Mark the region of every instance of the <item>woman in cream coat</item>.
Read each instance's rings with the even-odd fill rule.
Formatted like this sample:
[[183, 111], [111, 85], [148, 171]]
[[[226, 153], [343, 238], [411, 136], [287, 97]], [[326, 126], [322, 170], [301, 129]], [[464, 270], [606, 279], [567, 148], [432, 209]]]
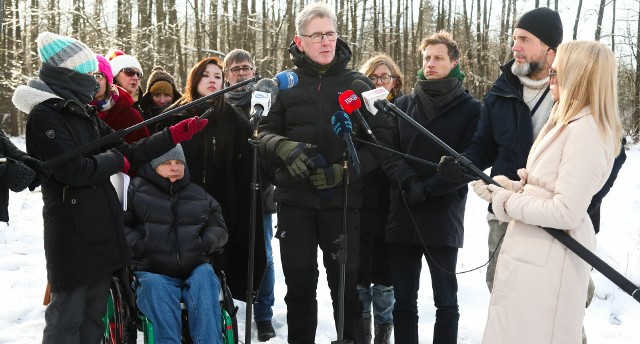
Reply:
[[595, 233], [586, 211], [592, 197], [605, 183], [619, 147], [622, 133], [617, 104], [617, 77], [615, 56], [609, 48], [596, 41], [571, 41], [560, 45], [550, 73], [551, 90], [556, 104], [549, 119], [531, 149], [525, 169], [519, 171], [520, 181], [512, 181], [503, 176], [494, 177], [502, 187], [476, 182], [473, 189], [480, 197], [493, 203], [493, 209], [498, 219], [509, 223], [498, 261], [483, 343], [579, 344], [583, 340], [581, 334], [590, 269], [589, 265], [543, 230], [540, 226], [562, 230], [593, 252], [596, 246]]

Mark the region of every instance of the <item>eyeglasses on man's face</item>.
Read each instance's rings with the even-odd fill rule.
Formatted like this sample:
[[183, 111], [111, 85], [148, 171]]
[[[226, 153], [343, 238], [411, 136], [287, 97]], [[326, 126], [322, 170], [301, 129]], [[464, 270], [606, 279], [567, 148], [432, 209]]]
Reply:
[[549, 71], [549, 83], [557, 83], [557, 70], [551, 69]]
[[240, 67], [239, 66], [232, 68], [228, 71], [230, 71], [232, 75], [239, 75], [241, 71], [243, 74], [247, 74], [250, 73], [253, 69], [253, 67], [248, 66], [244, 66]]
[[390, 82], [393, 78], [391, 75], [387, 74], [384, 74], [380, 76], [374, 75], [369, 76], [369, 78], [375, 85], [379, 79], [382, 84], [386, 84]]
[[322, 42], [323, 38], [326, 38], [330, 42], [331, 42], [335, 41], [338, 37], [338, 33], [337, 32], [329, 31], [331, 32], [321, 33], [316, 33], [309, 35], [301, 35], [299, 36], [310, 38], [311, 42], [314, 43], [318, 43]]
[[122, 72], [129, 77], [132, 77], [137, 76], [138, 78], [142, 78], [143, 74], [143, 73], [132, 68], [124, 68], [123, 67]]

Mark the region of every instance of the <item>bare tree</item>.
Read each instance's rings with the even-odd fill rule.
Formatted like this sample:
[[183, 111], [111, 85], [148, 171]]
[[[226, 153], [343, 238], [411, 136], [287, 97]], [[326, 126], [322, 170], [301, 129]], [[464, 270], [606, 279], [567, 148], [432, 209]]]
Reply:
[[581, 12], [582, 6], [582, 0], [578, 0], [578, 7], [574, 23], [573, 32], [573, 40], [576, 40], [577, 36], [578, 26]]
[[605, 0], [601, 0], [600, 3], [598, 14], [597, 23], [595, 34], [595, 40], [599, 41], [601, 37], [602, 26], [602, 22], [604, 14], [605, 4]]

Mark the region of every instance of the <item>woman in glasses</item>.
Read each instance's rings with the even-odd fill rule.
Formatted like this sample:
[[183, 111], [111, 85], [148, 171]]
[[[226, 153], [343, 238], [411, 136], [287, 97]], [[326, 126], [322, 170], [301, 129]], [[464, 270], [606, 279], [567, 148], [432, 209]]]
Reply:
[[130, 94], [134, 101], [134, 108], [139, 111], [140, 114], [144, 116], [143, 112], [138, 103], [138, 101], [142, 98], [143, 90], [141, 83], [143, 75], [142, 68], [138, 60], [134, 57], [125, 53], [120, 50], [110, 50], [105, 56], [110, 63], [112, 68], [112, 72], [114, 83], [124, 89]]
[[[214, 261], [214, 267], [224, 269], [233, 297], [243, 301], [246, 287], [251, 191], [252, 152], [248, 140], [252, 134], [252, 126], [241, 111], [227, 102], [223, 94], [191, 107], [162, 122], [158, 128], [169, 126], [186, 118], [203, 115], [206, 111], [211, 110], [207, 115], [209, 121], [203, 130], [190, 141], [182, 144], [192, 182], [201, 186], [219, 202], [223, 211], [223, 215], [229, 234], [229, 239], [222, 252]], [[223, 89], [224, 75], [221, 60], [216, 57], [206, 57], [195, 64], [188, 76], [183, 94], [169, 109], [184, 105]], [[254, 281], [260, 281], [264, 272], [266, 258], [265, 245], [255, 245], [255, 258]], [[264, 237], [262, 221], [256, 221], [256, 238]], [[254, 282], [253, 292], [257, 292], [258, 283]], [[259, 201], [257, 215], [262, 213]]]
[[[357, 290], [363, 305], [363, 317], [365, 325], [365, 333], [370, 343], [372, 338], [371, 325], [374, 318], [374, 329], [375, 343], [389, 343], [393, 325], [393, 316], [394, 292], [389, 271], [388, 250], [385, 240], [385, 230], [389, 211], [390, 199], [389, 193], [390, 187], [389, 180], [380, 166], [364, 178], [362, 192], [363, 198], [369, 200], [363, 204], [360, 214], [361, 231], [360, 240], [360, 259]], [[394, 61], [386, 54], [380, 53], [370, 58], [360, 66], [359, 71], [365, 75], [379, 88], [385, 88], [389, 93], [387, 100], [392, 102], [403, 94], [402, 90], [404, 77], [400, 69]]]
[[[123, 88], [114, 84], [112, 71], [112, 67], [105, 57], [95, 54], [98, 61], [98, 70], [92, 74], [98, 83], [98, 89], [93, 99], [90, 104], [96, 108], [101, 119], [114, 130], [125, 129], [143, 121], [143, 117], [134, 107], [134, 100], [130, 94]], [[133, 143], [139, 140], [150, 136], [148, 129], [144, 127], [126, 135], [123, 139], [128, 143]]]
[[404, 77], [399, 67], [390, 57], [383, 53], [381, 53], [372, 57], [361, 65], [360, 72], [366, 75], [374, 83], [376, 87], [384, 87], [389, 93], [388, 99], [391, 103], [397, 98], [403, 95], [402, 88], [404, 85]]
[[549, 74], [552, 96], [556, 102], [548, 120], [531, 148], [525, 170], [519, 171], [521, 181], [512, 181], [503, 176], [493, 178], [503, 187], [476, 182], [473, 187], [480, 197], [492, 203], [494, 213], [500, 221], [509, 223], [498, 261], [483, 343], [580, 343], [587, 290], [591, 266], [543, 230], [541, 226], [562, 230], [592, 252], [596, 248], [595, 232], [586, 210], [593, 196], [605, 183], [621, 144], [622, 130], [618, 112], [616, 58], [610, 48], [596, 41], [570, 41], [560, 45]]

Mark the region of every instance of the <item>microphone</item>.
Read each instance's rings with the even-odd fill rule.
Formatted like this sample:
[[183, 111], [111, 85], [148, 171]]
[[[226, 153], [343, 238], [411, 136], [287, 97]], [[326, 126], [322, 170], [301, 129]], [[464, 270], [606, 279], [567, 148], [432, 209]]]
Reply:
[[276, 84], [278, 89], [281, 90], [289, 89], [295, 87], [298, 83], [298, 75], [288, 69], [287, 71], [283, 71], [275, 75], [276, 76], [272, 79]]
[[360, 164], [355, 147], [351, 138], [352, 124], [347, 114], [342, 111], [338, 111], [332, 116], [331, 121], [333, 126], [333, 130], [338, 136], [342, 137], [346, 144], [350, 162], [354, 169], [356, 175], [360, 175]]
[[359, 109], [361, 106], [361, 102], [359, 97], [352, 90], [347, 90], [340, 95], [338, 99], [341, 107], [348, 115], [355, 114], [358, 120], [365, 130], [373, 139], [374, 143], [378, 143], [377, 139], [367, 123]]
[[382, 88], [378, 88], [372, 89], [367, 84], [360, 80], [355, 80], [352, 84], [352, 89], [354, 89], [357, 93], [361, 94], [363, 100], [368, 111], [374, 115], [377, 113], [378, 109], [375, 105], [376, 101], [382, 100], [388, 103], [387, 98], [389, 93], [386, 89]]
[[260, 79], [255, 85], [251, 100], [251, 106], [252, 110], [250, 116], [250, 123], [258, 123], [264, 112], [268, 113], [272, 103], [274, 102], [278, 92], [278, 87], [273, 79]]

